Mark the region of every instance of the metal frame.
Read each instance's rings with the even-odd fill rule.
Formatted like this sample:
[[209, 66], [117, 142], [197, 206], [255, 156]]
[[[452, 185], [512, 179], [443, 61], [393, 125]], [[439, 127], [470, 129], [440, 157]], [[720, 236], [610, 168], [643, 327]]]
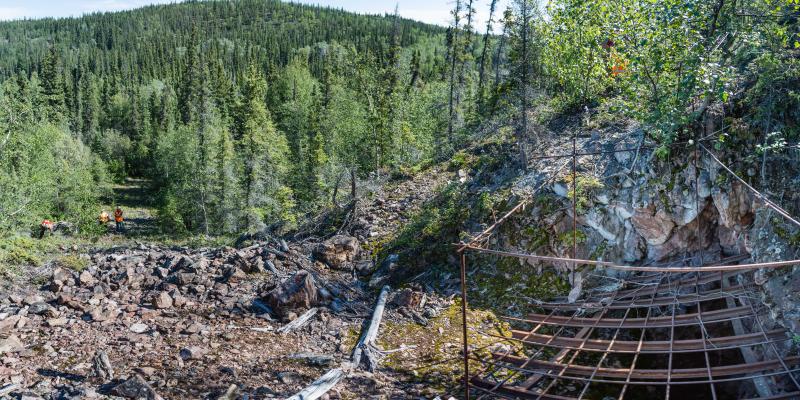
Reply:
[[[782, 357], [777, 345], [792, 341], [783, 329], [766, 329], [759, 316], [764, 311], [753, 304], [753, 285], [729, 285], [727, 280], [739, 274], [758, 269], [773, 269], [800, 264], [800, 260], [739, 264], [746, 256], [734, 257], [703, 266], [631, 266], [602, 261], [578, 259], [577, 254], [577, 157], [635, 151], [642, 148], [578, 153], [576, 135], [572, 135], [572, 155], [541, 156], [537, 159], [572, 157], [572, 191], [573, 239], [571, 257], [557, 257], [491, 249], [482, 247], [497, 227], [527, 205], [524, 200], [469, 241], [457, 244], [460, 261], [464, 398], [468, 400], [473, 389], [481, 394], [477, 397], [549, 399], [554, 400], [583, 400], [592, 383], [620, 386], [618, 399], [622, 400], [631, 386], [649, 386], [664, 387], [666, 400], [670, 400], [670, 388], [680, 385], [707, 385], [713, 399], [717, 399], [716, 384], [788, 377], [787, 393], [776, 393], [762, 399], [800, 398], [800, 383], [795, 375], [800, 373], [800, 357]], [[642, 273], [622, 281], [613, 293], [591, 294], [576, 303], [561, 301], [529, 305], [547, 312], [501, 318], [512, 323], [531, 325], [530, 329], [512, 329], [509, 337], [470, 328], [467, 319], [467, 251], [474, 253], [568, 265], [571, 282], [578, 267], [586, 265]], [[753, 193], [756, 198], [790, 222], [800, 226], [800, 222], [738, 176], [701, 143], [704, 138], [694, 140], [695, 190], [699, 187], [700, 149]], [[532, 356], [513, 354], [513, 346], [502, 352], [492, 351], [489, 360], [470, 353], [468, 333], [470, 329], [480, 335], [502, 342], [533, 349]], [[761, 348], [765, 359], [760, 362], [716, 365], [711, 356], [715, 352], [736, 351], [746, 348]], [[711, 324], [729, 324], [735, 320], [752, 322], [753, 332], [737, 335], [710, 337], [706, 327]], [[703, 367], [675, 368], [674, 355], [702, 353]], [[667, 369], [642, 369], [637, 364], [644, 354], [666, 356]], [[676, 337], [676, 327], [689, 327], [699, 332], [699, 338], [681, 339]], [[617, 362], [633, 355], [628, 367], [608, 367], [606, 362], [613, 358]], [[730, 308], [719, 306], [720, 300], [731, 300], [740, 304]], [[480, 364], [479, 371], [470, 374], [470, 361]], [[558, 389], [564, 382], [572, 382], [573, 390]], [[611, 317], [607, 314], [624, 311], [622, 318]], [[585, 361], [599, 354], [599, 359], [586, 366]], [[695, 194], [696, 209], [701, 213], [699, 195]], [[620, 336], [624, 332], [629, 338], [638, 334], [638, 340], [629, 340]], [[648, 340], [648, 333], [666, 338]], [[540, 357], [558, 351], [546, 361]], [[502, 379], [494, 379], [498, 372], [504, 372]], [[685, 307], [696, 308], [696, 312], [686, 312]], [[551, 333], [539, 332], [549, 325]], [[591, 317], [580, 316], [585, 312], [594, 313]], [[698, 223], [697, 240], [701, 236]]]

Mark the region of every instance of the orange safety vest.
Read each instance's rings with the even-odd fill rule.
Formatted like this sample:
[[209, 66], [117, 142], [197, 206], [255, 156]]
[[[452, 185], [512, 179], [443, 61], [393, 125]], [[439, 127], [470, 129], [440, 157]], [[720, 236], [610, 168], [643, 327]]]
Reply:
[[118, 209], [119, 210], [116, 210], [114, 214], [115, 218], [115, 222], [119, 222], [118, 223], [123, 221], [123, 215], [122, 211]]

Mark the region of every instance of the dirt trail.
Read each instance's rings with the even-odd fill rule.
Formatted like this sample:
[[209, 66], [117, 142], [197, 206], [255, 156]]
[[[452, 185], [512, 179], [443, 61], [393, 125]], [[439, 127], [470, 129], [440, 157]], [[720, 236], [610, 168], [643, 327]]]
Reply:
[[[123, 210], [125, 219], [125, 236], [135, 238], [153, 236], [159, 233], [157, 217], [157, 211], [154, 206], [154, 195], [148, 180], [127, 178], [124, 183], [113, 185], [112, 194], [102, 207], [113, 219], [113, 212], [117, 206]], [[114, 232], [114, 225], [112, 221], [109, 225], [109, 232]]]

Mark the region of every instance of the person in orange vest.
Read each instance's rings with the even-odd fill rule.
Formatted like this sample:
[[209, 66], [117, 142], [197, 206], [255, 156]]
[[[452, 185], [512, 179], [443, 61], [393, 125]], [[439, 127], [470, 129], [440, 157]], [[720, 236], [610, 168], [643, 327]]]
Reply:
[[52, 235], [54, 228], [54, 223], [47, 219], [45, 219], [41, 222], [40, 227], [40, 233], [39, 238], [41, 239], [44, 237], [45, 233], [49, 231]]
[[114, 213], [114, 215], [116, 226], [116, 231], [119, 233], [123, 232], [124, 228], [124, 223], [123, 214], [122, 210], [118, 207], [117, 207]]

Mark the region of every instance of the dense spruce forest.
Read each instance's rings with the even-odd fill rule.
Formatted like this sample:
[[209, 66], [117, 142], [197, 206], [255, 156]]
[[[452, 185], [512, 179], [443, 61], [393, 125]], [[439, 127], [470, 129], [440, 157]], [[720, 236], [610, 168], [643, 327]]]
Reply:
[[[491, 128], [518, 141], [522, 168], [527, 154], [535, 151], [537, 129], [530, 110], [543, 104], [555, 114], [603, 105], [612, 114], [638, 119], [662, 146], [660, 155], [668, 156], [670, 143], [701, 122], [710, 104], [720, 103], [739, 118], [737, 128], [742, 136], [764, 135], [763, 150], [779, 148], [798, 134], [799, 93], [797, 0], [739, 2], [713, 1], [556, 0], [544, 4], [531, 0], [515, 0], [507, 10], [498, 9], [497, 1], [455, 0], [451, 27], [432, 26], [392, 15], [371, 16], [271, 0], [195, 1], [72, 18], [3, 22], [0, 27], [0, 231], [15, 231], [47, 218], [70, 221], [90, 228], [110, 183], [132, 177], [151, 181], [163, 231], [221, 234], [291, 226], [333, 202], [339, 186], [345, 187], [351, 175], [363, 179], [393, 172], [409, 172], [452, 155], [480, 131]], [[478, 7], [490, 8], [489, 25], [475, 28], [473, 15]]]

